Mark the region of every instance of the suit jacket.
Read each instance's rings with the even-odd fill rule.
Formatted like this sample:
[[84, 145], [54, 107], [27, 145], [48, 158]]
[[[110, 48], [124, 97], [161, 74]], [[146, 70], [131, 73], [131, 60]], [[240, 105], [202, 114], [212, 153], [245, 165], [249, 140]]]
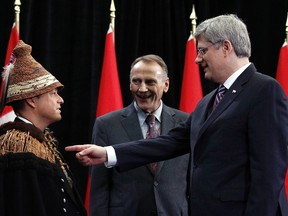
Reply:
[[241, 215], [250, 216], [272, 216], [277, 215], [279, 194], [284, 182], [284, 178], [287, 165], [288, 117], [287, 99], [280, 85], [272, 78], [257, 72], [252, 63], [236, 80], [226, 93], [224, 97], [213, 112], [209, 114], [215, 96], [216, 90], [207, 95], [200, 101], [195, 110], [184, 124], [172, 130], [168, 134], [149, 141], [133, 142], [115, 146], [119, 170], [126, 170], [149, 162], [166, 159], [186, 153], [191, 152], [189, 181], [191, 216], [237, 216]]
[[[154, 175], [149, 165], [144, 166], [125, 172], [121, 173], [114, 168], [108, 169], [102, 165], [92, 167], [91, 176], [90, 201], [90, 216], [148, 216], [152, 215], [165, 216], [183, 216], [188, 215], [188, 205], [186, 193], [186, 184], [187, 172], [189, 161], [189, 153], [184, 156], [179, 157], [166, 161], [162, 161], [158, 163], [156, 175]], [[92, 143], [99, 145], [106, 146], [129, 141], [143, 139], [143, 137], [136, 111], [133, 104], [119, 111], [116, 111], [100, 117], [96, 119], [93, 131]], [[174, 127], [180, 122], [186, 120], [188, 114], [168, 107], [164, 105], [161, 116], [161, 133], [164, 134]]]

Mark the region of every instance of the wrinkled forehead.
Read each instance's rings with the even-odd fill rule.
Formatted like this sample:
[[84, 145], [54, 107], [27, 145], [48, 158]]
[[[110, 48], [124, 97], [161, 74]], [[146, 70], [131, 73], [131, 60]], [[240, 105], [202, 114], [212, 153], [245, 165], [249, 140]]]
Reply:
[[162, 79], [164, 75], [165, 77], [165, 73], [163, 70], [160, 65], [155, 62], [141, 62], [141, 61], [134, 65], [134, 66], [131, 70], [130, 77], [131, 79], [136, 77], [139, 78], [152, 78], [157, 79], [161, 78]]
[[136, 79], [139, 80], [145, 81], [146, 80], [162, 80], [166, 77], [162, 70], [160, 69], [157, 70], [155, 69], [152, 70], [147, 68], [147, 69], [136, 70], [132, 71], [131, 75], [130, 77], [131, 81]]

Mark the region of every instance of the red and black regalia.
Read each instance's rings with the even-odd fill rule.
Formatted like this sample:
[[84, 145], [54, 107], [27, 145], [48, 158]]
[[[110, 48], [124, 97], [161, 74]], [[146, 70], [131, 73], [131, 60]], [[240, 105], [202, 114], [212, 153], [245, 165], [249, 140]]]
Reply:
[[64, 215], [71, 216], [85, 216], [86, 212], [81, 199], [75, 187], [75, 182], [73, 183], [72, 175], [57, 148], [57, 141], [53, 135], [48, 129], [43, 132], [31, 124], [17, 120], [3, 124], [0, 128], [0, 216], [60, 216]]

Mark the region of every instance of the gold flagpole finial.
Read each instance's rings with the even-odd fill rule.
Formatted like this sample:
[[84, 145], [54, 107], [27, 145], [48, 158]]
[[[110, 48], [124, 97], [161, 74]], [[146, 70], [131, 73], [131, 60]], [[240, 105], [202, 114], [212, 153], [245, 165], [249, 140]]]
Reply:
[[20, 30], [19, 32], [20, 28], [19, 24], [20, 22], [20, 11], [21, 1], [19, 0], [15, 0], [14, 5], [15, 16], [15, 20], [16, 28], [18, 32], [18, 34], [20, 34]]
[[110, 11], [110, 18], [112, 27], [114, 30], [115, 24], [115, 13], [116, 9], [115, 8], [114, 2], [115, 1], [111, 0]]
[[193, 36], [194, 35], [196, 30], [196, 26], [197, 22], [196, 24], [197, 17], [195, 11], [194, 3], [193, 5], [192, 10], [190, 17], [192, 26], [191, 32]]

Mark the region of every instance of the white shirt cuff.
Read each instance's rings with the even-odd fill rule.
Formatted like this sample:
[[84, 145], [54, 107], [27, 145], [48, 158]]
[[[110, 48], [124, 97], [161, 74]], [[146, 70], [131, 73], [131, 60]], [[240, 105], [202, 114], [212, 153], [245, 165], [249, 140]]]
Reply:
[[104, 163], [107, 168], [111, 168], [115, 166], [117, 162], [117, 159], [115, 151], [113, 147], [111, 146], [110, 146], [103, 147], [106, 149], [107, 157], [107, 162]]

